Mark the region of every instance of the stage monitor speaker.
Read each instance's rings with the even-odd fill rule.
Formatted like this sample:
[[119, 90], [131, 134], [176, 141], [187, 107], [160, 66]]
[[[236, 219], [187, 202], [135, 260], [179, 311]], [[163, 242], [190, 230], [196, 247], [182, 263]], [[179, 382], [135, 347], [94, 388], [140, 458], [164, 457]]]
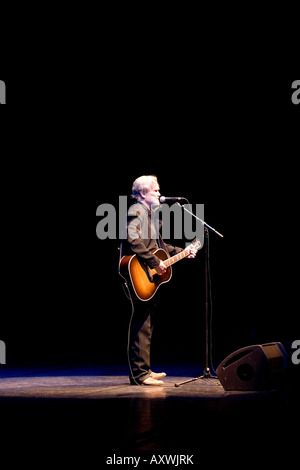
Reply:
[[242, 348], [234, 352], [225, 358], [223, 362], [217, 368], [216, 373], [224, 389], [227, 390], [251, 391], [268, 390], [278, 387], [282, 379], [286, 364], [286, 353], [281, 343], [275, 342], [259, 345], [254, 345]]

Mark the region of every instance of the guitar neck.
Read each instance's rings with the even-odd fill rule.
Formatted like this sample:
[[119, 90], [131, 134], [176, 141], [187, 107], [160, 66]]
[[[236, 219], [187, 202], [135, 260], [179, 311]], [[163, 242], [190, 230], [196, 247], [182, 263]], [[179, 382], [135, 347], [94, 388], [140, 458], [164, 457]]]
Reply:
[[179, 253], [165, 260], [164, 263], [165, 266], [168, 267], [184, 258], [188, 256], [190, 252], [188, 247], [186, 249]]

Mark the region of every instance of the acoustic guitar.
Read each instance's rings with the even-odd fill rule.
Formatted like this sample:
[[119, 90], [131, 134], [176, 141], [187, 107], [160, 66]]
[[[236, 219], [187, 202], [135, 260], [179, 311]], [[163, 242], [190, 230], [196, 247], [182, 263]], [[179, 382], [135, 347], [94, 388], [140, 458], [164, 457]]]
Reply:
[[124, 256], [120, 259], [119, 268], [119, 273], [122, 278], [130, 284], [136, 297], [143, 301], [148, 301], [154, 296], [159, 286], [169, 281], [172, 276], [172, 270], [171, 265], [183, 259], [189, 255], [191, 249], [199, 250], [201, 246], [200, 240], [196, 239], [192, 243], [181, 252], [171, 257], [167, 253], [164, 249], [160, 248], [151, 251], [160, 259], [168, 269], [162, 274], [158, 274], [155, 269], [150, 268], [135, 255], [130, 255]]

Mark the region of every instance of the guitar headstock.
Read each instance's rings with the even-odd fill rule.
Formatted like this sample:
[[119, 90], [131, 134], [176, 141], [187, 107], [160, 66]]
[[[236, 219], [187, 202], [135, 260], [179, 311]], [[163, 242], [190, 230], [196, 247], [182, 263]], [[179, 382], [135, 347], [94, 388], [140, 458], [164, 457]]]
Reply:
[[193, 249], [198, 251], [201, 247], [202, 246], [200, 240], [196, 238], [195, 238], [191, 244], [186, 248], [189, 249]]

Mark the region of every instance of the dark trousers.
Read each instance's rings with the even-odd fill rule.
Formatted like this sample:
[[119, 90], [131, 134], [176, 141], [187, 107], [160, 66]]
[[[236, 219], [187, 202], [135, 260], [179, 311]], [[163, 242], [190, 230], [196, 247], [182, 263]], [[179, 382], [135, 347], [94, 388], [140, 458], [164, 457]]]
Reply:
[[153, 331], [154, 317], [156, 306], [156, 302], [154, 298], [145, 302], [138, 300], [134, 300], [134, 312], [132, 316], [129, 331], [128, 356], [130, 372], [129, 376], [131, 384], [140, 383], [148, 377], [151, 373], [150, 364], [151, 340]]

